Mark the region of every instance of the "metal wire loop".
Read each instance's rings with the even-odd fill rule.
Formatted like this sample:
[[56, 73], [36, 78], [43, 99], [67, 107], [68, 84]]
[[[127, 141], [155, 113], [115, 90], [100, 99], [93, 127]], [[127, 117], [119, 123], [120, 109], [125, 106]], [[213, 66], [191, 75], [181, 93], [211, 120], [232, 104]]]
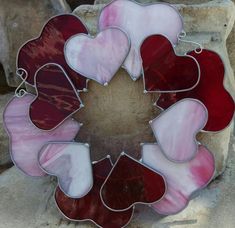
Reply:
[[178, 35], [178, 41], [184, 42], [186, 43], [190, 43], [198, 46], [198, 48], [194, 49], [194, 52], [198, 54], [202, 53], [203, 49], [203, 48], [202, 44], [199, 43], [194, 41], [183, 39], [181, 38], [185, 38], [187, 34], [185, 33], [187, 32], [183, 31]]
[[23, 86], [24, 84], [25, 83], [28, 76], [28, 74], [26, 70], [22, 68], [20, 68], [16, 70], [16, 75], [18, 75], [22, 80], [22, 81], [18, 86], [15, 91], [15, 96], [19, 98], [25, 96], [23, 95], [27, 94], [27, 91], [25, 89], [21, 88], [22, 84]]

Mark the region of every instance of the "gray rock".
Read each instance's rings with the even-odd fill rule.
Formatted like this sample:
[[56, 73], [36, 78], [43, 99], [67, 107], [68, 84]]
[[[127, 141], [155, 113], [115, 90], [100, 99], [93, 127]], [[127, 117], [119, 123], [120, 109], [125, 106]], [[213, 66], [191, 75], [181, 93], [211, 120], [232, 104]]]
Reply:
[[[213, 50], [219, 53], [225, 64], [226, 69], [225, 80], [225, 86], [234, 96], [235, 92], [235, 84], [233, 72], [230, 64], [226, 47], [226, 40], [233, 27], [235, 16], [235, 8], [233, 2], [228, 0], [221, 1], [212, 1], [208, 3], [191, 5], [175, 5], [180, 10], [185, 22], [185, 29], [188, 35], [186, 38], [200, 43], [206, 48]], [[232, 126], [223, 131], [216, 133], [201, 133], [199, 136], [199, 140], [205, 145], [214, 153], [216, 161], [216, 177], [223, 172], [226, 166], [230, 136]], [[74, 10], [74, 13], [83, 19], [86, 23], [91, 34], [97, 34], [97, 20], [100, 12], [104, 5], [98, 4], [94, 6], [82, 5]], [[122, 89], [125, 84], [120, 85], [120, 83], [115, 83], [119, 80], [113, 80], [109, 83], [115, 91], [115, 85], [117, 91], [121, 91], [119, 95], [118, 99], [127, 101], [130, 97], [129, 94]], [[196, 47], [185, 43], [181, 42], [177, 48], [177, 52], [181, 54]], [[86, 117], [91, 120], [98, 116], [98, 112], [102, 108], [102, 104], [99, 104], [99, 109], [96, 114], [95, 107], [90, 114], [86, 112]], [[146, 107], [146, 99], [138, 99], [138, 104], [142, 107]], [[141, 129], [141, 126], [130, 126], [130, 123], [127, 123], [128, 127], [131, 128]], [[123, 77], [123, 71], [119, 71], [115, 77]], [[140, 89], [137, 97], [144, 96]], [[111, 123], [104, 126], [107, 128], [112, 128]], [[88, 100], [86, 106], [89, 106], [89, 103], [92, 103], [92, 99]], [[109, 97], [103, 103], [107, 105]], [[100, 92], [95, 89], [96, 94]], [[85, 136], [81, 135], [81, 138], [85, 138]], [[114, 116], [119, 114], [112, 113]], [[130, 86], [127, 82], [126, 85]], [[148, 105], [151, 105], [150, 101]], [[108, 148], [111, 145], [107, 145]]]
[[[24, 176], [14, 167], [0, 175], [0, 228], [23, 228], [28, 227], [33, 228], [48, 227], [52, 228], [61, 227], [94, 227], [91, 223], [85, 222], [76, 223], [68, 221], [61, 216], [55, 205], [53, 195], [55, 187], [55, 183], [48, 177], [40, 178], [36, 179]], [[235, 218], [233, 214], [235, 207], [235, 138], [233, 137], [230, 145], [230, 149], [228, 166], [224, 173], [221, 177], [210, 184], [206, 189], [202, 190], [195, 195], [186, 209], [177, 215], [164, 217], [158, 215], [150, 208], [146, 206], [136, 206], [135, 213], [133, 219], [128, 227], [136, 228], [149, 227], [168, 228], [176, 226], [179, 227], [212, 228], [221, 228], [219, 227], [233, 228], [235, 223]]]
[[53, 0], [43, 1], [33, 0], [29, 1], [21, 0], [14, 0], [10, 1], [6, 0], [1, 0], [0, 11], [0, 62], [3, 66], [8, 84], [11, 86], [17, 86], [19, 82], [15, 74], [16, 56], [18, 50], [21, 45], [25, 42], [30, 39], [38, 36], [41, 30], [43, 25], [51, 16], [62, 13], [67, 13], [71, 11], [68, 5], [65, 0]]

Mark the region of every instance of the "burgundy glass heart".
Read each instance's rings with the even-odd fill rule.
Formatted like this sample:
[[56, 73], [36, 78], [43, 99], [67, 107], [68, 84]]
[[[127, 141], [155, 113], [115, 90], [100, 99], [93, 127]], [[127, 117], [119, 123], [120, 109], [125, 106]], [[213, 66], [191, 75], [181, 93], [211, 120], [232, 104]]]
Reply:
[[110, 210], [104, 206], [100, 198], [100, 189], [102, 185], [112, 168], [111, 160], [107, 158], [93, 164], [93, 168], [94, 184], [92, 189], [87, 195], [80, 199], [73, 199], [68, 197], [61, 191], [58, 186], [55, 193], [55, 199], [58, 207], [61, 212], [68, 218], [72, 220], [80, 221], [85, 220], [92, 220], [96, 224], [102, 227], [118, 228], [126, 225], [130, 221], [133, 212], [133, 208], [123, 212], [115, 212]]
[[30, 118], [34, 125], [40, 129], [45, 130], [50, 130], [55, 128], [66, 119], [78, 110], [81, 106], [81, 102], [76, 92], [76, 90], [71, 82], [68, 77], [60, 66], [56, 64], [47, 64], [40, 68], [35, 77], [36, 81], [35, 85], [37, 92], [37, 97], [32, 103], [29, 110]]
[[24, 77], [28, 76], [26, 81], [30, 84], [34, 86], [34, 79], [36, 71], [42, 66], [47, 63], [56, 63], [62, 66], [65, 71], [68, 75], [73, 83], [76, 89], [81, 90], [86, 87], [86, 78], [82, 76], [70, 68], [66, 63], [63, 50], [65, 43], [67, 39], [76, 34], [81, 33], [88, 33], [86, 28], [80, 20], [79, 18], [74, 15], [70, 14], [66, 14], [53, 17], [45, 24], [39, 37], [35, 39], [30, 40], [21, 47], [18, 53], [17, 62], [17, 66], [18, 70], [23, 69], [28, 73]]
[[234, 106], [234, 101], [230, 94], [226, 90], [223, 85], [224, 75], [224, 65], [219, 55], [213, 51], [207, 50], [203, 50], [202, 53], [198, 54], [193, 51], [188, 54], [192, 56], [197, 59], [201, 69], [201, 78], [199, 84], [192, 90], [187, 92], [170, 94], [162, 94], [156, 104], [161, 108], [166, 109], [174, 103], [182, 99], [187, 98], [194, 98], [200, 100], [206, 107], [208, 111], [208, 121], [203, 130], [210, 131], [218, 131], [222, 130], [228, 126], [233, 118], [235, 105]]
[[198, 82], [200, 76], [200, 72], [199, 67], [197, 61], [193, 57], [189, 56], [177, 56], [174, 51], [173, 47], [170, 41], [165, 37], [161, 35], [152, 35], [145, 39], [140, 49], [141, 53], [143, 68], [145, 90], [149, 92], [167, 92], [184, 91], [192, 89]]
[[116, 163], [110, 174], [107, 178], [104, 184], [101, 189], [101, 197], [103, 202], [106, 206], [112, 210], [116, 211], [120, 211], [127, 210], [135, 204], [139, 203], [148, 204], [155, 202], [159, 200], [164, 196], [166, 187], [164, 179], [161, 175], [147, 167], [130, 157], [125, 154], [122, 154]]

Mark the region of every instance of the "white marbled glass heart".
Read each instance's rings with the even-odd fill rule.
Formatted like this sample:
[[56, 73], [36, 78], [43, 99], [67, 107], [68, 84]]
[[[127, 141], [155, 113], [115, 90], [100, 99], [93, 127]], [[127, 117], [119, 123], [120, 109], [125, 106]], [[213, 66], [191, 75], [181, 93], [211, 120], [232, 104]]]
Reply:
[[65, 45], [64, 52], [67, 64], [74, 70], [79, 73], [88, 78], [96, 81], [101, 84], [106, 85], [112, 78], [116, 73], [123, 63], [129, 51], [130, 47], [130, 42], [128, 37], [126, 33], [117, 28], [109, 28], [99, 33], [96, 37], [92, 37], [88, 35], [83, 34], [79, 34], [72, 37], [67, 41]]
[[198, 143], [195, 138], [197, 133], [202, 130], [207, 122], [208, 117], [208, 113], [206, 108], [200, 101], [193, 99], [188, 98], [180, 101], [173, 105], [162, 113], [156, 118], [150, 122], [153, 131], [158, 143], [162, 150], [169, 159], [175, 161], [180, 162], [184, 162], [192, 159], [197, 151]]
[[[187, 205], [189, 201], [191, 196], [194, 192], [203, 188], [210, 182], [213, 177], [215, 169], [215, 163], [214, 158], [212, 154], [208, 149], [203, 146], [199, 145], [197, 153], [195, 158], [188, 162], [184, 163], [177, 163], [170, 161], [165, 157], [160, 148], [157, 144], [144, 144], [142, 147], [142, 162], [150, 167], [155, 170], [161, 173], [166, 178], [167, 186], [166, 194], [164, 196], [159, 202], [153, 204], [152, 207], [157, 213], [167, 215], [175, 214], [179, 212], [184, 209]], [[183, 150], [183, 146], [179, 149]]]
[[61, 189], [66, 195], [72, 198], [80, 198], [84, 196], [89, 192], [93, 185], [93, 179], [92, 166], [90, 158], [90, 153], [89, 146], [86, 144], [77, 143], [73, 142], [69, 143], [58, 142], [56, 143], [49, 143], [43, 147], [39, 155], [39, 163], [41, 167], [44, 171], [50, 175], [54, 175], [58, 178], [58, 182]]
[[99, 29], [103, 30], [109, 27], [116, 26], [120, 28], [128, 34], [130, 38], [131, 42], [131, 48], [129, 53], [124, 63], [124, 66], [134, 80], [141, 76], [142, 63], [139, 51], [141, 45], [144, 40], [149, 36], [155, 34], [161, 34], [165, 36], [174, 44], [176, 44], [178, 40], [178, 36], [183, 30], [183, 21], [177, 9], [170, 5], [165, 3], [159, 3], [146, 5], [142, 5], [133, 1], [125, 0], [115, 0], [103, 8], [99, 18]]

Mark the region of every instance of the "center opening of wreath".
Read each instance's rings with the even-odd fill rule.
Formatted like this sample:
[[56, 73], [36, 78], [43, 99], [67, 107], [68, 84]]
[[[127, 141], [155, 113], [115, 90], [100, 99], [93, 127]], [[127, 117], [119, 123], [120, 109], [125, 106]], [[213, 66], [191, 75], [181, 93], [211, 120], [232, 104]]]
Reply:
[[159, 113], [159, 109], [152, 104], [157, 100], [158, 95], [155, 93], [151, 93], [144, 94], [143, 91], [144, 90], [142, 78], [134, 82], [124, 70], [120, 70], [110, 82], [108, 86], [103, 86], [94, 81], [90, 80], [88, 84], [88, 92], [80, 93], [80, 97], [85, 107], [78, 111], [75, 117], [77, 121], [83, 124], [76, 138], [76, 141], [90, 144], [90, 147], [92, 160], [98, 160], [108, 155], [110, 155], [113, 161], [115, 161], [123, 151], [128, 154], [137, 159], [140, 159], [141, 148], [140, 143], [150, 142], [154, 142], [156, 141], [150, 126], [149, 121], [155, 118]]

